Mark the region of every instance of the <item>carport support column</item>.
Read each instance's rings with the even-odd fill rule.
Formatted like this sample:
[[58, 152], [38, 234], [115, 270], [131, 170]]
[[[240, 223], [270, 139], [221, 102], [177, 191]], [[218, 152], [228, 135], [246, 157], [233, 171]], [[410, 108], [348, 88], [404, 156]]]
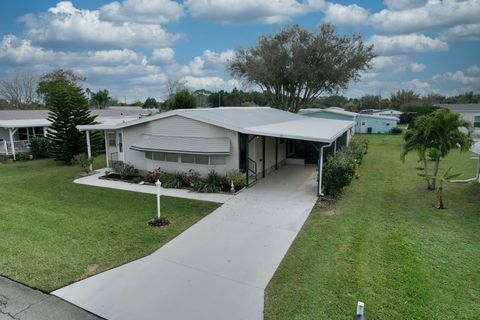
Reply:
[[279, 138], [277, 136], [275, 139], [275, 170], [278, 170], [278, 142]]
[[108, 135], [107, 130], [104, 130], [105, 149], [106, 159], [106, 161], [107, 169], [111, 168], [110, 167], [109, 158], [109, 148]]
[[11, 149], [12, 156], [14, 161], [16, 160], [15, 145], [14, 146], [13, 134], [16, 132], [11, 129], [13, 128], [9, 128], [9, 135], [10, 139]]
[[319, 196], [319, 197], [324, 195], [322, 192], [322, 184], [323, 164], [323, 150], [325, 147], [329, 147], [332, 146], [333, 142], [329, 143], [331, 144], [321, 146], [319, 149], [319, 153], [318, 172], [318, 185], [317, 196]]
[[250, 135], [246, 134], [246, 168], [246, 183], [247, 189], [249, 186], [249, 136]]
[[93, 166], [91, 161], [92, 159], [91, 149], [90, 136], [90, 131], [87, 130], [86, 132], [87, 150], [87, 154], [89, 162], [90, 162], [89, 167], [89, 171], [93, 171]]
[[265, 178], [265, 167], [266, 169], [265, 160], [265, 156], [266, 140], [265, 136], [263, 136], [262, 139], [262, 178]]

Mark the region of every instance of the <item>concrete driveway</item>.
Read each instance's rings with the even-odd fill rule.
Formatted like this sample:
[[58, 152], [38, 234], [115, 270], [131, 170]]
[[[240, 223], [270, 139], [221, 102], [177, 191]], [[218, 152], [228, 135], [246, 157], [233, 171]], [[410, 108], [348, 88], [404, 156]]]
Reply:
[[316, 173], [313, 167], [287, 166], [271, 174], [251, 188], [230, 199], [219, 208], [149, 256], [94, 276], [53, 292], [57, 296], [108, 319], [166, 319], [170, 320], [191, 319], [263, 319], [264, 290], [310, 212], [316, 200]]

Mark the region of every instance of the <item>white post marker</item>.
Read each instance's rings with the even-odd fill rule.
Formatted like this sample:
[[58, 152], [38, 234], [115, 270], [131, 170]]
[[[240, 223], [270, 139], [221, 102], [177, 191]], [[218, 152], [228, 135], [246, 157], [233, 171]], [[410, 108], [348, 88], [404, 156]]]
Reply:
[[357, 315], [362, 315], [363, 317], [364, 313], [364, 303], [360, 301], [358, 301], [357, 304]]
[[157, 182], [155, 184], [157, 188], [157, 219], [160, 220], [160, 195], [161, 187], [161, 183], [158, 179]]

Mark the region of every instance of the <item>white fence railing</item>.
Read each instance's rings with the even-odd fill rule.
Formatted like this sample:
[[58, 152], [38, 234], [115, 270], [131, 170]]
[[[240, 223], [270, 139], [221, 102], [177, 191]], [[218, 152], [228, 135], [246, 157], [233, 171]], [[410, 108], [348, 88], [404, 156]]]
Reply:
[[[15, 149], [15, 153], [28, 152], [30, 151], [28, 140], [16, 140], [18, 141], [13, 141], [14, 149]], [[12, 153], [12, 145], [10, 141], [5, 140], [0, 142], [0, 154], [11, 155]]]

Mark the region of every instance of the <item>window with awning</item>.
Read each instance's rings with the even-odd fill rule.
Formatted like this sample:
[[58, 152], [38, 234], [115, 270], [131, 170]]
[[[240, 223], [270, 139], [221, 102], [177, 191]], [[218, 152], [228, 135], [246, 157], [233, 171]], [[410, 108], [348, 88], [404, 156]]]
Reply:
[[230, 154], [230, 138], [217, 138], [195, 137], [162, 136], [158, 135], [152, 135], [144, 134], [129, 148], [133, 150], [147, 152], [159, 152], [181, 154], [206, 155], [223, 155], [225, 156]]

